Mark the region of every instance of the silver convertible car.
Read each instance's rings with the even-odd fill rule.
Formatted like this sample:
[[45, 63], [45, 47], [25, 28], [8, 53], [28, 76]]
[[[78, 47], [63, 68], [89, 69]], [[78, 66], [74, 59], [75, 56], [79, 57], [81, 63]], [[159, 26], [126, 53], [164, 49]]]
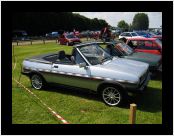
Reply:
[[149, 73], [149, 64], [142, 62], [115, 57], [110, 56], [103, 48], [99, 46], [97, 42], [92, 42], [90, 43], [84, 43], [74, 46], [73, 50], [71, 55], [66, 55], [64, 51], [60, 51], [56, 53], [48, 54], [37, 56], [30, 58], [25, 59], [23, 62], [22, 74], [29, 76], [31, 80], [31, 85], [36, 89], [41, 89], [49, 83], [56, 83], [62, 85], [80, 88], [94, 91], [100, 94], [103, 101], [107, 104], [111, 106], [119, 105], [132, 93], [138, 93], [144, 90], [147, 85], [150, 78]]

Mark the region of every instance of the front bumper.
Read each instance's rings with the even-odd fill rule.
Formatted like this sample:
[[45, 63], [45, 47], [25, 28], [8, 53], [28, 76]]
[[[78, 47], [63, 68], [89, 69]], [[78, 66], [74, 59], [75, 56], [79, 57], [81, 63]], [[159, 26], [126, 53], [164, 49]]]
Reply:
[[138, 91], [142, 92], [148, 84], [148, 83], [150, 79], [150, 74], [149, 72], [145, 80], [142, 85], [138, 88], [137, 89]]
[[144, 80], [142, 84], [137, 87], [133, 89], [134, 88], [128, 89], [128, 93], [136, 93], [134, 94], [142, 93], [145, 89], [148, 84], [148, 83], [150, 79], [150, 75], [152, 74], [148, 73], [145, 80]]
[[161, 64], [158, 69], [158, 70], [162, 72], [162, 64]]

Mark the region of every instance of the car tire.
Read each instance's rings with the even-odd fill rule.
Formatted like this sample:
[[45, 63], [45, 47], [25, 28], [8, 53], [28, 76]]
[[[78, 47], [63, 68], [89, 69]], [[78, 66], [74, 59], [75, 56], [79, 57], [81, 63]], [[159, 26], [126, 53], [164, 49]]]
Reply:
[[123, 101], [125, 97], [125, 94], [124, 94], [122, 89], [119, 87], [114, 86], [110, 85], [106, 85], [108, 86], [104, 86], [101, 92], [101, 96], [104, 103], [110, 106], [118, 106], [122, 105]]
[[43, 89], [45, 85], [45, 81], [41, 75], [37, 74], [35, 74], [31, 75], [31, 79], [30, 77], [32, 87], [37, 90], [39, 90]]

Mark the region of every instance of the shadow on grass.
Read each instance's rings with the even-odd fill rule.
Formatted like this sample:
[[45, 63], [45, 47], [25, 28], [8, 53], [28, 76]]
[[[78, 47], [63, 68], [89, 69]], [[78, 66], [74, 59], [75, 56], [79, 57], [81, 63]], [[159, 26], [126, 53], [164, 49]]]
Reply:
[[57, 86], [53, 85], [55, 86], [47, 86], [49, 87], [45, 88], [45, 91], [50, 91], [59, 93], [69, 95], [73, 95], [78, 97], [83, 98], [90, 100], [94, 100], [99, 101], [101, 100], [99, 95], [93, 91], [88, 90], [84, 89], [76, 88], [61, 86], [62, 85]]
[[[137, 109], [143, 111], [155, 113], [154, 112], [162, 111], [162, 90], [160, 89], [148, 87], [147, 88], [142, 94], [139, 94], [133, 97], [129, 97], [123, 104], [124, 105], [118, 107], [122, 108], [127, 109], [131, 108], [128, 106], [132, 103], [136, 103], [137, 105]], [[79, 89], [69, 88], [62, 86], [50, 86], [52, 87], [48, 87], [45, 91], [50, 91], [59, 93], [69, 95], [73, 95], [78, 97], [88, 99], [88, 100], [101, 101], [102, 103], [101, 97], [97, 94], [93, 92], [87, 90]]]
[[157, 71], [154, 73], [153, 74], [151, 77], [151, 80], [160, 81], [162, 81], [162, 72], [161, 71]]
[[137, 95], [133, 97], [129, 100], [129, 103], [136, 103], [137, 105], [137, 109], [142, 111], [151, 112], [153, 113], [156, 112], [162, 111], [162, 90], [160, 89], [150, 87], [146, 87], [148, 88], [144, 91], [144, 93]]

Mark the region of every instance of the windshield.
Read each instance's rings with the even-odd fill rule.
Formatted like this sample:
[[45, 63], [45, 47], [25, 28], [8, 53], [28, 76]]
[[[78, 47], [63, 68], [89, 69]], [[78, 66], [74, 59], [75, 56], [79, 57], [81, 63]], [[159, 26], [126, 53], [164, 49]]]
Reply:
[[75, 38], [77, 37], [73, 35], [66, 35], [66, 37], [70, 39]]
[[133, 49], [124, 43], [120, 42], [121, 43], [116, 43], [115, 46], [116, 49], [120, 51], [123, 55], [129, 55], [133, 53], [134, 52]]
[[102, 64], [102, 63], [112, 59], [112, 56], [110, 55], [103, 49], [97, 44], [90, 44], [92, 45], [88, 45], [79, 47], [78, 48], [80, 51], [89, 62], [92, 66], [93, 65]]
[[162, 48], [162, 42], [158, 39], [155, 40], [158, 45]]
[[139, 35], [135, 33], [131, 33], [133, 37], [134, 36], [138, 36]]

